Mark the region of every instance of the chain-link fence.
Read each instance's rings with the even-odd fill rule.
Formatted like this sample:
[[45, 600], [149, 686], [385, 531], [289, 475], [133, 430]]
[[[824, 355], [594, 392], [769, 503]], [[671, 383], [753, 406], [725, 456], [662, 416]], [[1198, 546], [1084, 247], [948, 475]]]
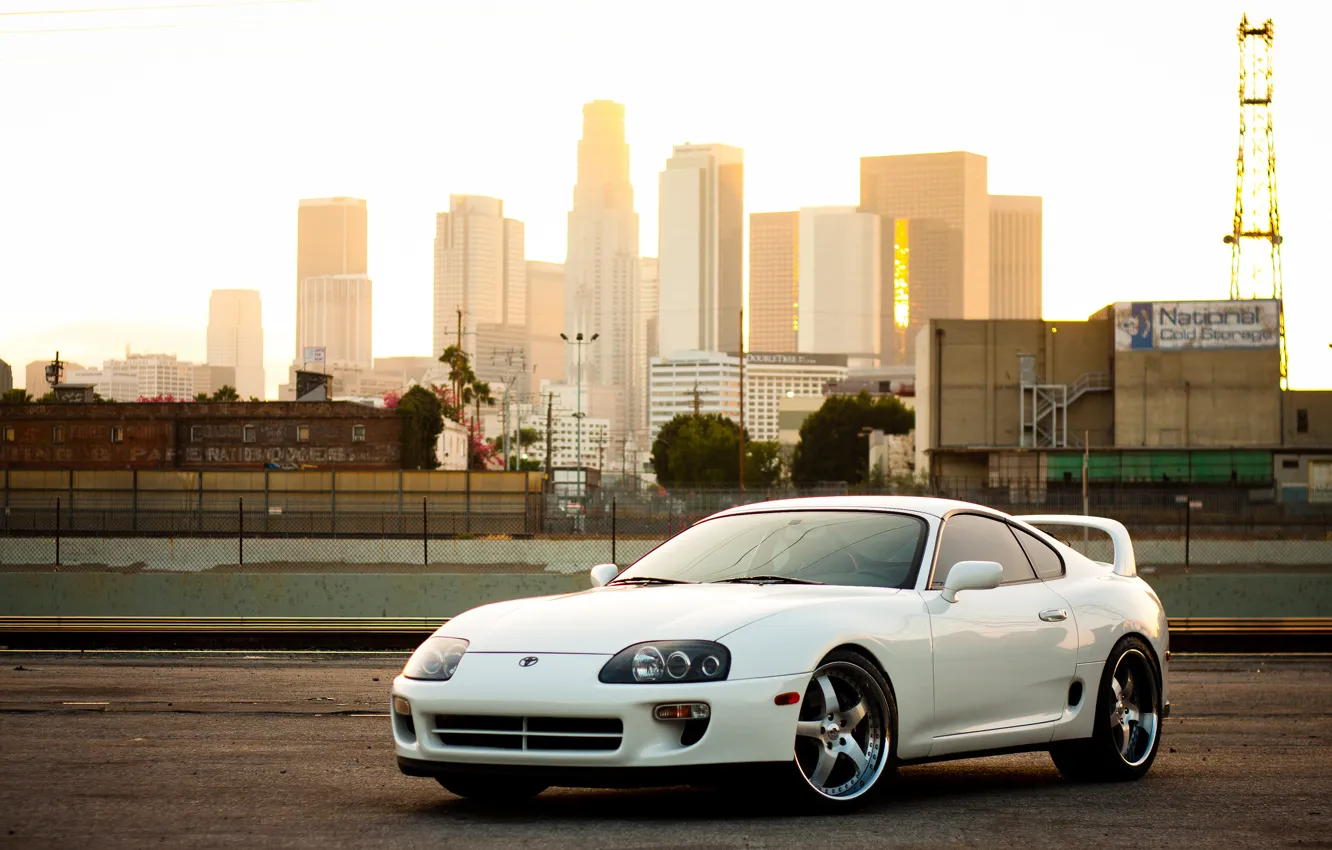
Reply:
[[[130, 511], [114, 507], [71, 507], [57, 498], [49, 506], [6, 507], [0, 518], [0, 569], [228, 571], [233, 570], [315, 571], [572, 572], [610, 561], [625, 565], [701, 518], [735, 505], [798, 496], [845, 494], [846, 487], [813, 490], [697, 490], [601, 492], [578, 499], [536, 494], [516, 510], [442, 510], [427, 498], [395, 509], [267, 510], [238, 498], [233, 509], [163, 509]], [[1138, 489], [1098, 487], [1089, 490], [1089, 513], [1122, 520], [1134, 535], [1138, 562], [1145, 566], [1198, 565], [1332, 565], [1332, 514], [1319, 505], [1268, 503], [1241, 489]], [[1039, 492], [1008, 487], [949, 493], [1016, 514], [1081, 514], [1082, 492], [1044, 488]], [[1050, 529], [1097, 559], [1109, 559], [1109, 544], [1094, 534], [1064, 529]]]

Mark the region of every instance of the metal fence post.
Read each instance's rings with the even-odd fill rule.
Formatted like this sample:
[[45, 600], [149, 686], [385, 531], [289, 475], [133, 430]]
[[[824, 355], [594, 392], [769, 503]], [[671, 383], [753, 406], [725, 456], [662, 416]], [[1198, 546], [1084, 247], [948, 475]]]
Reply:
[[1190, 562], [1191, 532], [1191, 525], [1192, 503], [1186, 499], [1185, 508], [1186, 517], [1185, 528], [1185, 556], [1184, 563], [1186, 570], [1189, 568]]
[[423, 553], [423, 566], [428, 564], [428, 532], [427, 497], [422, 496], [422, 511], [423, 527], [422, 531]]
[[244, 520], [243, 497], [238, 497], [238, 564], [242, 567], [244, 563], [243, 552], [243, 534]]
[[611, 523], [611, 563], [617, 563], [617, 506], [616, 499], [614, 496], [612, 500]]
[[61, 502], [60, 497], [56, 497], [55, 524], [55, 563], [58, 568], [60, 565], [60, 530], [61, 508]]

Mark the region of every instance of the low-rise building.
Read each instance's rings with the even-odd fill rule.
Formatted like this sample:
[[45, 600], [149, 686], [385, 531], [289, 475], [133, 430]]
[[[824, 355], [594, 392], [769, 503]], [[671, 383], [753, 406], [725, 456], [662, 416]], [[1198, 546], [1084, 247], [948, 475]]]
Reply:
[[1232, 486], [1289, 498], [1320, 490], [1308, 476], [1319, 475], [1317, 456], [1332, 457], [1332, 393], [1281, 390], [1278, 301], [1249, 300], [1213, 302], [1139, 302], [1110, 305], [1085, 321], [997, 320], [932, 320], [917, 338], [916, 467], [959, 496], [981, 487], [1015, 487], [1041, 493], [1049, 485], [1076, 485], [1082, 481], [1085, 448], [1087, 477], [1093, 483]]
[[342, 402], [314, 403], [237, 403], [26, 404], [0, 406], [0, 469], [178, 469], [187, 470], [302, 469], [399, 469], [401, 421], [393, 411]]
[[[653, 436], [676, 415], [694, 413], [705, 414], [716, 413], [739, 421], [741, 372], [739, 355], [716, 352], [690, 351], [650, 359], [649, 419]], [[847, 378], [847, 357], [843, 355], [753, 352], [746, 355], [744, 372], [745, 426], [750, 439], [757, 441], [778, 440], [781, 432], [780, 415], [783, 400], [800, 397], [822, 398], [824, 385]]]

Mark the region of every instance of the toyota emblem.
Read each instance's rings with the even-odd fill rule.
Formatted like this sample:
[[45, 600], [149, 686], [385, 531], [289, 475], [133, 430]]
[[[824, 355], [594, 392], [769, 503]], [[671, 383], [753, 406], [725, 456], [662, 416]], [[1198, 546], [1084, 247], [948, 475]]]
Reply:
[[519, 662], [519, 666], [525, 668], [533, 666], [539, 661], [539, 658], [535, 656], [529, 656], [522, 658]]

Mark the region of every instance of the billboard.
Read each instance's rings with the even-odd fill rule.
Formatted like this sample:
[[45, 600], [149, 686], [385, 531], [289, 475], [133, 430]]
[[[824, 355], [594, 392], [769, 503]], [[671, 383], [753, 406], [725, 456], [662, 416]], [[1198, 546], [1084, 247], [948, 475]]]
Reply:
[[1249, 349], [1275, 349], [1279, 346], [1280, 304], [1279, 300], [1228, 300], [1224, 301], [1167, 302], [1119, 302], [1114, 305], [1115, 351], [1133, 351]]

